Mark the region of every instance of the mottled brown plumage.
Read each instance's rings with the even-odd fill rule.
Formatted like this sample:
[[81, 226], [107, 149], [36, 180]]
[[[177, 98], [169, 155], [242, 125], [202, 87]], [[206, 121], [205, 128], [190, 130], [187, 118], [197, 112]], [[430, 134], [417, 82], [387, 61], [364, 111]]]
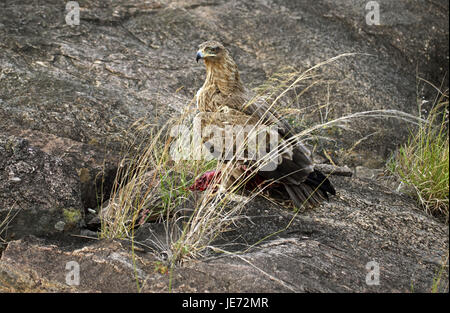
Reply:
[[[238, 68], [228, 50], [220, 43], [216, 41], [208, 41], [201, 44], [197, 53], [197, 61], [202, 59], [206, 67], [206, 79], [201, 89], [197, 92], [196, 99], [197, 107], [200, 112], [197, 116], [201, 121], [202, 125], [215, 124], [222, 128], [226, 125], [236, 125], [261, 123], [265, 125], [276, 125], [280, 136], [280, 144], [286, 143], [287, 139], [293, 136], [293, 130], [288, 123], [277, 114], [264, 99], [256, 99], [253, 94], [244, 87], [240, 79]], [[257, 175], [267, 180], [275, 180], [284, 187], [285, 191], [298, 207], [305, 205], [315, 205], [328, 198], [327, 193], [335, 194], [334, 188], [325, 176], [314, 170], [314, 165], [311, 159], [309, 150], [298, 140], [291, 140], [290, 150], [282, 154], [281, 161], [273, 171], [261, 171]]]

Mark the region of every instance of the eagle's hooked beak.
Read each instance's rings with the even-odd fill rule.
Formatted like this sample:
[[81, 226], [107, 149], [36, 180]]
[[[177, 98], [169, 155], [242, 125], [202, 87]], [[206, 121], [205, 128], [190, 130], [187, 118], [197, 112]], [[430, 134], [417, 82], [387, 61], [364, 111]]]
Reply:
[[205, 53], [203, 49], [202, 49], [198, 51], [197, 50], [196, 59], [197, 63], [199, 59], [204, 59], [208, 57], [215, 57], [216, 55], [216, 54], [208, 52]]
[[198, 60], [200, 59], [203, 59], [204, 57], [204, 55], [201, 50], [199, 50], [196, 55], [196, 60], [198, 64]]

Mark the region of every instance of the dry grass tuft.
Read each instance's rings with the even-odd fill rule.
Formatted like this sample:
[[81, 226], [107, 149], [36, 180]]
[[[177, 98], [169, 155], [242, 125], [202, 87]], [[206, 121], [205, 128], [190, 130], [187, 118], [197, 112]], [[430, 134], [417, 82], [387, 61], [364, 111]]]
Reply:
[[[448, 89], [445, 93], [439, 91], [440, 95], [428, 115], [426, 121], [419, 124], [416, 132], [411, 134], [408, 142], [399, 149], [396, 155], [389, 164], [390, 170], [397, 175], [404, 184], [411, 187], [419, 202], [427, 213], [440, 217], [444, 217], [447, 222], [449, 217], [449, 148], [448, 125]], [[421, 107], [418, 112], [422, 112]]]

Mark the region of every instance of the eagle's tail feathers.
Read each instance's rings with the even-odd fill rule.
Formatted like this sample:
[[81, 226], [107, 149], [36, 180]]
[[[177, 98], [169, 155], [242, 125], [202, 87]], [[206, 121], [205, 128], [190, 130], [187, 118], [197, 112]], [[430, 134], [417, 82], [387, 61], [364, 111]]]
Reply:
[[318, 171], [314, 171], [308, 175], [308, 178], [303, 182], [299, 184], [292, 184], [287, 183], [283, 185], [297, 208], [303, 207], [311, 207], [316, 206], [325, 200], [328, 200], [328, 193], [335, 195], [335, 190], [329, 181], [322, 173]]
[[328, 200], [327, 192], [333, 195], [337, 194], [334, 188], [326, 176], [321, 173], [320, 171], [316, 170], [313, 171], [313, 172], [309, 174], [305, 182], [310, 184], [311, 186], [316, 187], [324, 193]]

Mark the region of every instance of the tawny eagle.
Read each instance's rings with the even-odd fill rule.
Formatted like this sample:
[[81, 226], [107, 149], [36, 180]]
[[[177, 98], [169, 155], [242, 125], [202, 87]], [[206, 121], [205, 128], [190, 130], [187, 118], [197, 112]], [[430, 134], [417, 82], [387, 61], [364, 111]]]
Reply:
[[[238, 125], [244, 123], [261, 123], [267, 125], [276, 125], [279, 136], [279, 144], [290, 143], [289, 153], [283, 153], [276, 167], [272, 170], [258, 171], [253, 179], [253, 185], [266, 181], [277, 182], [273, 184], [292, 200], [297, 207], [315, 205], [328, 198], [328, 193], [335, 195], [335, 191], [329, 180], [320, 172], [314, 169], [314, 165], [311, 159], [311, 153], [294, 135], [292, 127], [271, 107], [267, 101], [261, 98], [255, 101], [254, 94], [245, 88], [241, 81], [237, 65], [226, 48], [220, 43], [216, 41], [208, 41], [201, 44], [196, 55], [196, 61], [203, 60], [206, 67], [206, 79], [203, 85], [196, 95], [196, 101], [199, 112], [196, 116], [201, 119], [201, 124], [218, 124], [220, 128], [226, 125]], [[205, 190], [218, 173], [209, 172], [204, 174], [191, 186], [191, 190]], [[242, 173], [247, 167], [239, 166], [234, 178], [245, 177]]]

